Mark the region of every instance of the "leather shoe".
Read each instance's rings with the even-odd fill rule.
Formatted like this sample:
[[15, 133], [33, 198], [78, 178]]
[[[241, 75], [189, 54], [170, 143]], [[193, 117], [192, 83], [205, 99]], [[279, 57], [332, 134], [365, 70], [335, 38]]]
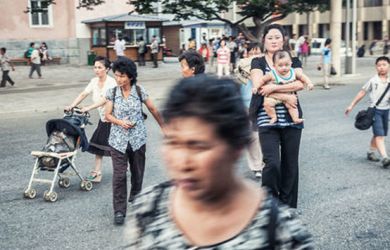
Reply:
[[125, 215], [121, 212], [115, 212], [114, 219], [115, 224], [118, 225], [122, 225], [124, 223]]

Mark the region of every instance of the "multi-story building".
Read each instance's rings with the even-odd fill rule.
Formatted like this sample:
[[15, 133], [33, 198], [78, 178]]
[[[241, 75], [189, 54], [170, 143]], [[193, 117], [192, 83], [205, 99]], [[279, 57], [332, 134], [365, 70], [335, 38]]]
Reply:
[[[83, 64], [87, 63], [87, 52], [91, 47], [91, 30], [87, 25], [81, 21], [96, 18], [103, 16], [122, 14], [131, 10], [131, 6], [124, 1], [106, 0], [104, 4], [94, 7], [92, 11], [84, 8], [77, 9], [80, 0], [55, 1], [55, 4], [48, 5], [46, 0], [19, 0], [17, 1], [0, 1], [0, 8], [3, 12], [0, 16], [0, 47], [6, 47], [8, 54], [12, 57], [23, 57], [24, 51], [29, 47], [29, 43], [33, 42], [37, 43], [46, 42], [49, 48], [49, 52], [53, 56], [57, 56], [61, 57], [61, 61], [66, 63]], [[24, 13], [27, 7], [33, 10], [39, 9], [40, 12], [34, 12]]]

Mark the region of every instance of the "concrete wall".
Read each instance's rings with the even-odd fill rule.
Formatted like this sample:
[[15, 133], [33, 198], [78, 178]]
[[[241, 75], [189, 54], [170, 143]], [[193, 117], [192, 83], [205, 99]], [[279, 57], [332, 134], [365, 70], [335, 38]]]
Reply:
[[0, 8], [2, 12], [0, 16], [0, 40], [52, 40], [72, 38], [76, 38], [73, 7], [74, 5], [74, 0], [60, 1], [56, 1], [56, 4], [49, 7], [52, 11], [52, 22], [50, 26], [46, 27], [38, 27], [30, 25], [30, 15], [23, 12], [28, 5], [28, 0], [9, 1], [1, 0], [0, 3]]

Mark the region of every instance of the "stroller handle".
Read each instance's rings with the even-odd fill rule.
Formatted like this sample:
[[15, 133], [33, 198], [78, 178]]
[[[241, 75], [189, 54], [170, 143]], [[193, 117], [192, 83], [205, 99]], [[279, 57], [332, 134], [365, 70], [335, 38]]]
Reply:
[[88, 111], [84, 112], [82, 112], [80, 107], [74, 107], [69, 110], [64, 110], [64, 114], [68, 116], [74, 115], [79, 116], [84, 116], [88, 118], [90, 117], [90, 113]]

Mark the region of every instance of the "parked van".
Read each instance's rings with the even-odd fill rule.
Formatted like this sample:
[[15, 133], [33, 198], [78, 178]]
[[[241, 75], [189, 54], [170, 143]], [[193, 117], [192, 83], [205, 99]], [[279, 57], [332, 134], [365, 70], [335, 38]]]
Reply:
[[[323, 48], [324, 48], [325, 44], [326, 38], [312, 38], [311, 41], [311, 54], [314, 55], [320, 55]], [[340, 51], [341, 56], [345, 55], [346, 51], [346, 46], [345, 41], [342, 40], [341, 42], [341, 46]], [[349, 53], [351, 53], [351, 49], [349, 47]]]

